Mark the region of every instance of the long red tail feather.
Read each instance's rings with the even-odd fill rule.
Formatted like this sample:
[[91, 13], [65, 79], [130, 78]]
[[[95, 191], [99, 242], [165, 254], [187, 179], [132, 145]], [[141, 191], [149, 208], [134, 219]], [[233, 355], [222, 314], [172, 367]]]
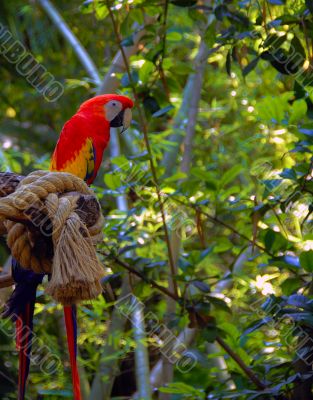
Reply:
[[73, 386], [74, 400], [81, 400], [80, 380], [79, 377], [77, 361], [77, 334], [76, 311], [76, 304], [71, 306], [64, 306], [64, 313], [67, 335], [67, 339], [70, 358], [71, 367], [72, 371], [72, 380]]
[[26, 385], [29, 372], [31, 348], [33, 332], [32, 333], [33, 326], [32, 322], [33, 318], [34, 308], [34, 304], [28, 303], [26, 306], [24, 311], [17, 317], [16, 322], [16, 346], [19, 353], [19, 364], [18, 387], [18, 400], [24, 400], [25, 398]]

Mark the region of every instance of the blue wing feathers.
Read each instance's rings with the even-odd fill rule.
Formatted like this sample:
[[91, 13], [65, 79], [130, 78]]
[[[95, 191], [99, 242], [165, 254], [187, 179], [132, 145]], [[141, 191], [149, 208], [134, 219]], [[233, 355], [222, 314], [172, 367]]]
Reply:
[[44, 274], [37, 274], [29, 270], [22, 268], [18, 262], [14, 258], [12, 261], [12, 276], [16, 284], [15, 288], [12, 294], [6, 304], [2, 317], [6, 318], [9, 317], [14, 321], [16, 320], [17, 316], [24, 312], [28, 303], [35, 303], [37, 286], [43, 281]]

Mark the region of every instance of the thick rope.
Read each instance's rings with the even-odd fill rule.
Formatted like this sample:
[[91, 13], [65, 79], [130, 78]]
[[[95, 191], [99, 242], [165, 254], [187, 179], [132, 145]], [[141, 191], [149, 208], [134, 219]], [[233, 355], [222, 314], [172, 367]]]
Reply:
[[[93, 195], [91, 191], [84, 181], [70, 173], [58, 172], [35, 171], [23, 179], [19, 184], [15, 192], [5, 197], [0, 199], [0, 220], [4, 221], [8, 233], [7, 242], [12, 254], [24, 268], [29, 268], [38, 273], [42, 272], [51, 273], [51, 277], [46, 291], [56, 300], [64, 304], [72, 304], [79, 300], [86, 300], [94, 298], [101, 292], [100, 280], [103, 276], [104, 270], [97, 257], [94, 245], [100, 240], [103, 221], [101, 213], [95, 225], [87, 228], [76, 212], [78, 196], [66, 195], [67, 192], [78, 192], [85, 195]], [[54, 253], [53, 258], [39, 257], [33, 250], [34, 246], [28, 228], [21, 223], [11, 221], [29, 214], [30, 209], [38, 209], [44, 212], [52, 225], [52, 238]], [[59, 198], [60, 193], [64, 194]]]

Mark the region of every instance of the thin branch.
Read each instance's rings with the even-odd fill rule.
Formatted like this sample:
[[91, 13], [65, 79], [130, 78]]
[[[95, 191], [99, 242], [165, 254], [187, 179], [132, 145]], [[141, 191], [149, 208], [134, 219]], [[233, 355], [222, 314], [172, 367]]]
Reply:
[[162, 45], [161, 62], [160, 60], [161, 66], [165, 57], [166, 51], [166, 32], [167, 26], [168, 8], [168, 0], [165, 0], [164, 7], [163, 26], [162, 25], [163, 30]]
[[[169, 297], [179, 303], [184, 299], [171, 292], [154, 281], [147, 278], [140, 272], [131, 267], [130, 265], [121, 260], [117, 257], [113, 255], [103, 252], [99, 252], [102, 254], [113, 259], [116, 263], [135, 275], [141, 278], [141, 279]], [[238, 354], [235, 353], [230, 347], [221, 337], [217, 337], [216, 340], [229, 356], [236, 362], [251, 381], [256, 385], [258, 389], [265, 389], [266, 387], [258, 378], [253, 372], [245, 363]]]
[[188, 208], [191, 208], [205, 216], [212, 222], [219, 224], [230, 230], [235, 234], [240, 237], [244, 239], [251, 244], [257, 247], [264, 252], [272, 257], [274, 257], [274, 255], [265, 248], [265, 247], [251, 239], [249, 237], [242, 233], [237, 230], [232, 226], [219, 219], [218, 217], [212, 216], [206, 212], [202, 210], [200, 206], [196, 204], [191, 204], [181, 200], [176, 197], [173, 196], [172, 199]]
[[[76, 53], [79, 59], [89, 75], [95, 82], [98, 87], [98, 94], [105, 92], [113, 92], [117, 89], [119, 82], [115, 77], [116, 73], [121, 72], [124, 67], [120, 65], [121, 57], [121, 52], [117, 54], [109, 71], [102, 81], [99, 73], [91, 58], [54, 7], [48, 0], [38, 0], [47, 13]], [[97, 374], [93, 382], [90, 395], [90, 399], [95, 400], [110, 396], [115, 376], [118, 370], [117, 360], [106, 362], [100, 362], [100, 370]], [[125, 326], [126, 319], [115, 313], [113, 313], [109, 331], [114, 335], [118, 329], [123, 330]], [[120, 152], [119, 138], [116, 131], [112, 129], [110, 142], [111, 157], [119, 156]], [[149, 362], [147, 349], [138, 343], [136, 350], [140, 357], [140, 362], [143, 368], [149, 371]], [[141, 373], [137, 382], [140, 392], [144, 392], [147, 400], [150, 398], [148, 394], [150, 390], [149, 379], [142, 380], [142, 375]], [[126, 195], [117, 196], [117, 206], [119, 210], [127, 211], [128, 207]], [[144, 34], [144, 31], [137, 33], [136, 44], [127, 50], [129, 56], [137, 50], [139, 41]], [[122, 293], [130, 292], [128, 277], [125, 277], [122, 287]], [[112, 353], [112, 346], [108, 344], [103, 350], [103, 354]], [[106, 371], [106, 375], [111, 376], [108, 383], [102, 381], [103, 371]], [[135, 324], [134, 333], [139, 328]]]
[[98, 87], [100, 85], [102, 80], [94, 63], [89, 55], [85, 49], [66, 23], [53, 4], [48, 0], [38, 0], [39, 3], [49, 16], [54, 23], [57, 28], [65, 39], [71, 46], [80, 61], [86, 70], [88, 74]]
[[[195, 76], [193, 94], [188, 111], [186, 116], [188, 121], [186, 129], [184, 144], [183, 156], [180, 168], [183, 173], [188, 174], [191, 164], [193, 142], [196, 130], [196, 126], [200, 99], [206, 62], [206, 57], [202, 57], [207, 53], [207, 47], [203, 39], [201, 42], [199, 48], [199, 53], [202, 55], [199, 58], [199, 62], [195, 67]], [[176, 272], [181, 249], [181, 228], [179, 227], [176, 231], [172, 232], [171, 239], [171, 248], [173, 253], [173, 257], [175, 261], [175, 270]], [[169, 383], [173, 380], [174, 372], [174, 365], [165, 357], [163, 357], [163, 384]], [[165, 323], [169, 323], [173, 313], [175, 313], [176, 305], [174, 301], [169, 299], [167, 302], [167, 307], [166, 311], [167, 321], [165, 318]], [[162, 393], [159, 400], [167, 400], [170, 398], [168, 394]]]
[[235, 353], [229, 345], [219, 336], [216, 339], [217, 342], [225, 351], [240, 367], [250, 380], [255, 384], [258, 389], [262, 390], [266, 389], [266, 387], [259, 379], [249, 367], [248, 368], [242, 359], [241, 359], [239, 355]]
[[[38, 0], [41, 5], [56, 25], [64, 37], [70, 44], [88, 73], [99, 87], [101, 83], [101, 78], [94, 64], [86, 51], [55, 8], [48, 0]], [[167, 244], [169, 260], [175, 291], [175, 293], [171, 293], [169, 290], [154, 282], [148, 281], [151, 285], [176, 301], [180, 299], [178, 295], [177, 284], [174, 278], [174, 264], [166, 222], [163, 202], [154, 163], [148, 135], [147, 125], [143, 109], [139, 105], [138, 109], [139, 111], [140, 121], [142, 126], [146, 145], [149, 156], [152, 173], [160, 206], [165, 236]], [[243, 360], [220, 338], [216, 339], [221, 346], [236, 362], [255, 385], [260, 389], [266, 388], [263, 384], [245, 364]], [[133, 83], [127, 58], [121, 42], [115, 19], [108, 0], [107, 4], [113, 27], [123, 59], [136, 101], [138, 103], [138, 97], [134, 83]], [[147, 281], [147, 279], [139, 272], [135, 270], [120, 260], [115, 260], [118, 264], [122, 266], [132, 273]], [[205, 213], [204, 215], [232, 230], [231, 227], [221, 221], [216, 221], [215, 217], [212, 217]], [[249, 239], [240, 233], [239, 235], [249, 241]], [[100, 376], [105, 374], [102, 369]], [[193, 82], [190, 82], [190, 88]], [[239, 234], [235, 230], [234, 233]]]
[[167, 226], [165, 213], [163, 201], [159, 184], [155, 166], [153, 160], [153, 156], [148, 135], [147, 123], [144, 112], [139, 100], [135, 85], [132, 79], [129, 63], [124, 50], [123, 46], [121, 44], [121, 40], [117, 24], [112, 11], [109, 0], [106, 1], [106, 2], [109, 13], [114, 31], [126, 68], [130, 84], [132, 88], [135, 99], [138, 106], [139, 117], [144, 137], [145, 144], [148, 152], [151, 171], [157, 195], [160, 208], [163, 225], [164, 234], [167, 247], [169, 262], [172, 278], [174, 290], [177, 295], [178, 291], [177, 283], [175, 279], [175, 268], [174, 261], [171, 248], [169, 235]]
[[[98, 94], [105, 93], [114, 93], [120, 85], [120, 79], [118, 78], [118, 74], [125, 72], [127, 67], [125, 65], [123, 57], [122, 52], [119, 50], [114, 57], [109, 69], [106, 74], [98, 90]], [[134, 29], [135, 33], [132, 35], [133, 43], [135, 43], [131, 46], [123, 47], [127, 59], [137, 52], [140, 42], [142, 38], [146, 33], [146, 26], [153, 23], [156, 18], [148, 16], [145, 18], [145, 22], [143, 26], [134, 25]]]
[[170, 92], [167, 83], [163, 67], [163, 62], [165, 57], [166, 51], [166, 44], [167, 26], [168, 6], [168, 0], [165, 0], [164, 7], [162, 30], [162, 35], [163, 33], [162, 40], [162, 48], [161, 55], [158, 67], [159, 71], [159, 74], [164, 88], [168, 101], [170, 101]]
[[14, 281], [10, 273], [4, 275], [0, 275], [0, 289], [10, 287], [13, 285], [14, 285]]
[[160, 285], [153, 280], [146, 277], [144, 274], [137, 270], [133, 268], [128, 264], [123, 261], [117, 257], [111, 254], [107, 253], [103, 251], [98, 251], [98, 253], [103, 255], [106, 257], [113, 259], [115, 263], [141, 279], [145, 282], [161, 292], [167, 296], [177, 301], [179, 300], [179, 296], [174, 293], [173, 293], [165, 287]]
[[[0, 307], [3, 307], [7, 301], [10, 295], [12, 286], [15, 283], [11, 281], [9, 285], [4, 284], [1, 288], [3, 289], [1, 290], [0, 291]], [[8, 284], [9, 282], [9, 277], [11, 277], [11, 272], [12, 256], [9, 256], [4, 264], [3, 268], [0, 274], [0, 276], [5, 276], [5, 282], [6, 280]]]

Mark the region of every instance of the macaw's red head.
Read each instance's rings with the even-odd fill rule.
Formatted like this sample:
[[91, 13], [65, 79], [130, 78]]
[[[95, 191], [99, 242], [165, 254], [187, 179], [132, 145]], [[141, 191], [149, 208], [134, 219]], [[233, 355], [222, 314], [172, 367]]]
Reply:
[[132, 100], [126, 96], [111, 94], [106, 94], [94, 97], [88, 100], [81, 105], [78, 112], [81, 113], [91, 114], [104, 117], [107, 122], [109, 122], [110, 127], [122, 127], [122, 132], [124, 132], [130, 125], [132, 117], [132, 113], [131, 110], [134, 104]]

